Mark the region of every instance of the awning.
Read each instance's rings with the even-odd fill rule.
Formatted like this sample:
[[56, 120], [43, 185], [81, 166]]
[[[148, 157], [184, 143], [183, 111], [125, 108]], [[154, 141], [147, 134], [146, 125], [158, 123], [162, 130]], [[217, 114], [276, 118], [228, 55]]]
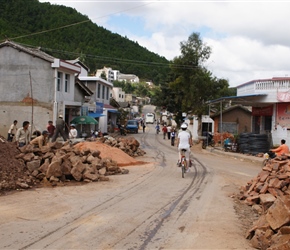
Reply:
[[111, 113], [121, 113], [117, 110], [108, 110], [110, 109], [106, 110]]
[[98, 113], [93, 113], [92, 112], [88, 113], [88, 116], [96, 118], [98, 118], [106, 115]]
[[245, 106], [253, 106], [258, 104], [260, 106], [267, 106], [270, 104], [263, 101], [267, 95], [268, 94], [252, 94], [254, 95], [235, 96], [222, 97], [217, 99], [208, 101], [207, 104], [214, 104], [222, 102], [230, 102], [233, 104], [241, 104]]

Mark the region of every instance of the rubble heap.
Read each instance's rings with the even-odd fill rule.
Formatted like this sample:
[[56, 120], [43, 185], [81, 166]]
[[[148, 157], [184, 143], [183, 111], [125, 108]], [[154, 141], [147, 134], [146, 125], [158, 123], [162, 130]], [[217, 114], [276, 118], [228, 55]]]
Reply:
[[[5, 162], [0, 164], [1, 177], [0, 180], [0, 190], [12, 190], [18, 188], [25, 189], [36, 185], [41, 182], [49, 182], [53, 185], [57, 185], [65, 181], [70, 180], [90, 182], [93, 181], [104, 181], [108, 180], [108, 175], [121, 174], [125, 174], [129, 172], [127, 169], [121, 169], [116, 162], [109, 158], [100, 158], [100, 151], [96, 150], [85, 149], [81, 150], [73, 146], [68, 142], [64, 143], [58, 142], [50, 143], [41, 149], [36, 148], [32, 145], [28, 145], [21, 148], [17, 149], [15, 144], [4, 142], [0, 148], [9, 147], [14, 150], [6, 150], [6, 156], [9, 157]], [[11, 162], [11, 166], [7, 167], [7, 162]]]
[[286, 156], [282, 156], [268, 161], [262, 169], [262, 171], [245, 186], [241, 187], [241, 199], [248, 205], [249, 205], [260, 214], [259, 218], [248, 231], [246, 237], [250, 239], [252, 246], [258, 249], [278, 250], [289, 249], [290, 243], [290, 161]]
[[120, 149], [127, 154], [132, 157], [144, 156], [143, 155], [147, 153], [139, 147], [140, 145], [140, 143], [133, 137], [119, 137], [115, 138], [111, 136], [107, 136], [99, 138], [98, 138], [95, 140], [106, 144], [112, 147], [115, 147]]

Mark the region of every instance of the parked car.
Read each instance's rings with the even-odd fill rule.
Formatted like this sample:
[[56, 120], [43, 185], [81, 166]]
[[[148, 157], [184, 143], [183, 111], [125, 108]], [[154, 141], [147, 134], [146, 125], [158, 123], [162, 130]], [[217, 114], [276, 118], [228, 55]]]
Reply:
[[136, 120], [128, 120], [126, 126], [126, 130], [129, 132], [138, 133], [138, 127], [139, 129], [138, 121]]

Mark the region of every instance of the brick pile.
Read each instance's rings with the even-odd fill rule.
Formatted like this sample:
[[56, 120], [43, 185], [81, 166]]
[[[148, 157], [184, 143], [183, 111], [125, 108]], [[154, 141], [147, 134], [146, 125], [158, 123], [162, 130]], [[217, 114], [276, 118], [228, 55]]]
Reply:
[[234, 135], [230, 133], [226, 132], [220, 133], [216, 132], [216, 134], [215, 132], [213, 138], [216, 144], [217, 143], [222, 143], [225, 139], [230, 138], [233, 142], [234, 138]]
[[282, 156], [268, 161], [264, 166], [259, 174], [245, 185], [246, 186], [241, 187], [241, 198], [246, 204], [250, 206], [260, 214], [259, 218], [248, 231], [246, 236], [254, 247], [258, 249], [278, 250], [290, 249], [290, 161], [287, 156]]

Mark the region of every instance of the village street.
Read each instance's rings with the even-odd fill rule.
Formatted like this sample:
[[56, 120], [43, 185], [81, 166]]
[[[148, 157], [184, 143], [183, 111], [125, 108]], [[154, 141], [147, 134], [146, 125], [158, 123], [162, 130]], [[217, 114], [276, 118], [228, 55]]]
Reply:
[[195, 167], [182, 179], [180, 169], [176, 166], [177, 156], [177, 148], [170, 145], [170, 141], [163, 138], [162, 134], [156, 135], [154, 125], [148, 125], [145, 133], [140, 132], [134, 136], [141, 142], [141, 148], [148, 153], [140, 159], [151, 163], [143, 165], [126, 167], [131, 171], [128, 175], [122, 175], [112, 176], [108, 182], [97, 182], [84, 185], [34, 189], [34, 190], [15, 193], [7, 196], [0, 197], [0, 249], [252, 249], [244, 236], [241, 224], [234, 210], [234, 199], [229, 196], [238, 193], [238, 188], [243, 185], [259, 172], [260, 168], [258, 163], [242, 161], [233, 157], [226, 157], [212, 154], [207, 151], [201, 150], [201, 145], [195, 145], [192, 149], [195, 161]]

